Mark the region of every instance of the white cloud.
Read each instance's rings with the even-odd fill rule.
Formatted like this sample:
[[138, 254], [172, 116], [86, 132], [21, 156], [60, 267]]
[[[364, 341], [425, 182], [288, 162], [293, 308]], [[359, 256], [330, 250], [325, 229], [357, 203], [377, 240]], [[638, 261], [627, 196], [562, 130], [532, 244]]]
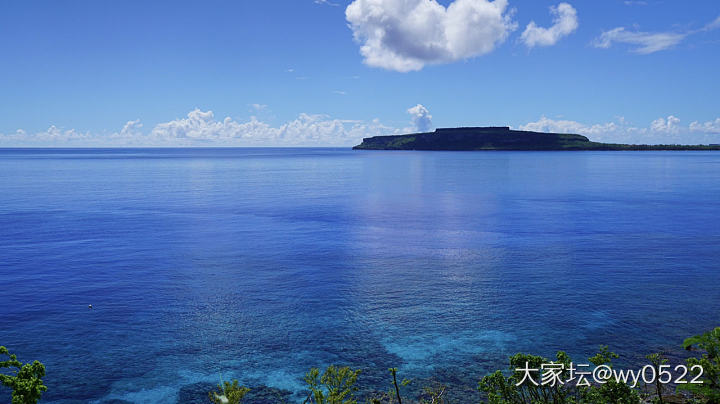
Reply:
[[674, 134], [679, 133], [682, 129], [679, 125], [680, 119], [672, 115], [671, 115], [666, 118], [659, 118], [653, 121], [650, 126], [650, 129], [655, 132], [662, 133], [670, 133]]
[[622, 43], [636, 46], [630, 51], [640, 54], [649, 54], [664, 50], [669, 49], [679, 44], [689, 36], [704, 32], [711, 31], [720, 28], [720, 17], [717, 18], [700, 29], [684, 32], [654, 32], [630, 31], [623, 27], [618, 27], [604, 32], [597, 38], [593, 42], [594, 46], [600, 48], [609, 48], [615, 43]]
[[618, 124], [613, 122], [601, 124], [587, 125], [571, 120], [554, 120], [543, 116], [537, 121], [528, 123], [519, 127], [520, 130], [534, 131], [539, 132], [570, 133], [581, 134], [590, 136], [616, 132], [618, 129]]
[[[139, 120], [128, 121], [119, 131], [110, 133], [91, 133], [51, 126], [45, 131], [31, 133], [20, 129], [12, 133], [0, 135], [0, 147], [26, 147], [41, 146], [74, 147], [215, 146], [349, 146], [358, 144], [365, 137], [433, 130], [432, 117], [426, 106], [419, 104], [407, 110], [411, 117], [411, 127], [397, 128], [384, 125], [377, 119], [371, 121], [336, 119], [324, 115], [300, 114], [294, 119], [279, 125], [272, 125], [252, 117], [244, 122], [230, 118], [216, 119], [213, 112], [196, 109], [188, 113], [185, 117], [158, 124], [146, 130]], [[611, 122], [588, 124], [570, 120], [542, 117], [538, 120], [516, 127], [522, 130], [582, 134], [594, 141], [614, 143], [657, 144], [697, 144], [720, 143], [720, 118], [704, 122], [694, 121], [686, 126], [678, 117], [672, 115], [652, 121], [646, 126], [636, 126], [619, 117]]]
[[538, 27], [533, 20], [528, 24], [521, 36], [521, 40], [526, 46], [531, 48], [535, 46], [550, 46], [556, 44], [561, 38], [570, 34], [578, 28], [578, 22], [577, 11], [569, 3], [561, 3], [556, 6], [550, 8], [550, 11], [553, 16], [553, 25], [548, 28]]
[[143, 135], [142, 130], [143, 125], [138, 118], [137, 120], [128, 121], [119, 132], [114, 133], [110, 135], [111, 139], [116, 140], [121, 140], [130, 141], [142, 138]]
[[249, 105], [256, 111], [262, 111], [267, 109], [268, 107], [268, 105], [264, 104], [254, 103]]
[[594, 41], [594, 45], [599, 48], [610, 48], [615, 42], [636, 45], [632, 52], [640, 54], [649, 54], [670, 48], [678, 44], [686, 38], [687, 34], [683, 33], [665, 32], [658, 33], [638, 32], [628, 31], [623, 27], [620, 27], [604, 32]]
[[339, 6], [339, 4], [331, 2], [332, 1], [326, 0], [314, 0], [315, 5], [316, 4], [319, 4], [333, 6]]
[[417, 105], [408, 109], [407, 111], [412, 117], [411, 121], [413, 126], [412, 130], [419, 132], [428, 132], [432, 127], [432, 115], [430, 115], [429, 110], [421, 104], [417, 104]]
[[74, 129], [70, 129], [66, 130], [52, 125], [47, 130], [35, 133], [29, 133], [22, 129], [18, 129], [15, 133], [7, 134], [0, 134], [0, 145], [12, 146], [21, 146], [26, 143], [30, 145], [34, 143], [42, 143], [49, 146], [58, 145], [62, 145], [68, 142], [84, 142], [91, 141], [94, 137], [89, 133], [80, 132]]
[[711, 134], [720, 134], [720, 118], [718, 118], [713, 121], [709, 121], [707, 122], [701, 123], [697, 121], [692, 122], [689, 127], [691, 131], [696, 132]]
[[0, 146], [83, 146], [87, 147], [114, 146], [200, 146], [206, 145], [221, 146], [351, 146], [359, 143], [363, 137], [402, 133], [399, 129], [385, 126], [377, 120], [365, 121], [334, 119], [325, 115], [301, 114], [296, 118], [278, 126], [273, 126], [254, 117], [246, 121], [238, 121], [228, 117], [220, 120], [216, 119], [213, 112], [196, 109], [189, 112], [186, 117], [158, 124], [147, 132], [142, 132], [143, 124], [138, 120], [128, 121], [120, 131], [109, 134], [96, 134], [84, 133], [73, 130], [65, 130], [52, 126], [46, 131], [31, 134], [21, 130], [11, 134], [0, 134]]
[[354, 0], [346, 9], [346, 17], [357, 41], [361, 44], [360, 52], [364, 58], [364, 62], [370, 66], [403, 72], [420, 70], [427, 64], [450, 62], [482, 55], [493, 51], [497, 45], [505, 41], [516, 25], [512, 20], [507, 0], [455, 0], [446, 8], [434, 0]]
[[197, 109], [188, 113], [186, 118], [178, 119], [165, 123], [158, 124], [150, 133], [151, 138], [165, 141], [185, 143], [189, 141], [196, 143], [210, 142], [224, 144], [257, 145], [349, 145], [357, 143], [361, 138], [369, 135], [386, 134], [390, 129], [375, 121], [368, 123], [346, 120], [332, 119], [324, 115], [301, 114], [295, 119], [277, 127], [272, 126], [253, 117], [248, 122], [239, 122], [227, 117], [222, 120], [216, 120], [212, 111], [203, 112]]
[[586, 124], [570, 120], [556, 120], [542, 116], [538, 121], [532, 122], [519, 126], [518, 129], [532, 131], [581, 134], [594, 141], [612, 143], [651, 144], [697, 144], [720, 143], [720, 118], [715, 120], [702, 123], [696, 121], [687, 126], [681, 125], [681, 119], [671, 115], [666, 118], [659, 118], [653, 121], [646, 127], [634, 126], [621, 117], [612, 122], [593, 124]]
[[720, 16], [718, 16], [715, 20], [710, 23], [709, 23], [704, 27], [700, 30], [703, 31], [709, 31], [720, 28]]

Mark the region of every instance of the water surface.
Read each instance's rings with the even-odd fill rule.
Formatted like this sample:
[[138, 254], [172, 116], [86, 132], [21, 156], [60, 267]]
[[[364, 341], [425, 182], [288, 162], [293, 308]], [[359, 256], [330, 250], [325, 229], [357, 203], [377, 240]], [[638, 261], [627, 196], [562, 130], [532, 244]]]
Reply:
[[581, 359], [593, 354], [599, 344], [608, 344], [630, 364], [643, 362], [642, 356], [654, 350], [677, 347], [685, 337], [718, 325], [720, 318], [720, 152], [358, 152], [343, 149], [5, 149], [0, 151], [0, 341], [27, 362], [36, 358], [47, 364], [47, 402], [74, 403], [119, 400], [142, 403], [202, 401], [207, 384], [234, 377], [249, 385], [277, 387], [301, 395], [303, 373], [310, 367], [334, 363], [365, 368], [364, 387], [387, 390], [387, 367], [395, 366], [417, 386], [435, 381], [453, 385], [457, 395], [471, 394], [480, 376], [505, 365], [507, 356], [521, 350], [550, 356], [560, 348]]

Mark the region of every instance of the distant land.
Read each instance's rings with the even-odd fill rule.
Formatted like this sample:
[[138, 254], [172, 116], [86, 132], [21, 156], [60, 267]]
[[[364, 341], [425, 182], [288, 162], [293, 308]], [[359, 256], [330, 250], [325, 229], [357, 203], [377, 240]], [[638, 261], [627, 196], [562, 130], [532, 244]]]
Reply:
[[704, 145], [649, 145], [602, 143], [590, 141], [587, 137], [580, 135], [512, 130], [508, 127], [459, 127], [457, 128], [438, 128], [433, 132], [417, 133], [402, 135], [378, 136], [363, 139], [362, 143], [352, 148], [358, 150], [417, 150], [462, 151], [503, 150], [534, 151], [631, 150], [720, 150], [720, 144]]

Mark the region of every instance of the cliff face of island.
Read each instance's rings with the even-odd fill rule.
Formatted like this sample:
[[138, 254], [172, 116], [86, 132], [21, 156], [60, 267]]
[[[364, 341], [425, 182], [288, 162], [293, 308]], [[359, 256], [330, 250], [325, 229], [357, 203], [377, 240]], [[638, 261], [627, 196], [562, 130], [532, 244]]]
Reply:
[[427, 150], [450, 151], [503, 150], [543, 150], [547, 151], [558, 150], [710, 150], [720, 150], [720, 145], [637, 145], [601, 143], [590, 141], [587, 137], [575, 134], [548, 133], [512, 130], [508, 127], [462, 127], [458, 128], [440, 128], [432, 132], [364, 138], [362, 143], [352, 148], [358, 150]]

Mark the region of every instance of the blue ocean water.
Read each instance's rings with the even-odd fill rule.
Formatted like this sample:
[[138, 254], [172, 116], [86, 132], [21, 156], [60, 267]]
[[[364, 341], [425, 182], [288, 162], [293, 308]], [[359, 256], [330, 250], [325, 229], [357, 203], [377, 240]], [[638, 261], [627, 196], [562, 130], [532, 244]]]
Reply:
[[365, 368], [361, 379], [367, 388], [387, 390], [387, 368], [394, 366], [417, 387], [433, 382], [450, 384], [455, 394], [476, 401], [476, 380], [491, 370], [506, 367], [506, 357], [521, 350], [550, 356], [560, 348], [583, 360], [607, 343], [629, 364], [641, 363], [646, 352], [677, 348], [684, 338], [720, 324], [720, 152], [373, 152], [342, 149], [0, 149], [0, 342], [25, 361], [39, 359], [47, 366], [47, 403], [121, 402], [146, 403], [201, 402], [209, 385], [235, 377], [247, 385], [275, 387], [291, 401], [302, 397], [302, 376], [310, 367], [338, 364]]

